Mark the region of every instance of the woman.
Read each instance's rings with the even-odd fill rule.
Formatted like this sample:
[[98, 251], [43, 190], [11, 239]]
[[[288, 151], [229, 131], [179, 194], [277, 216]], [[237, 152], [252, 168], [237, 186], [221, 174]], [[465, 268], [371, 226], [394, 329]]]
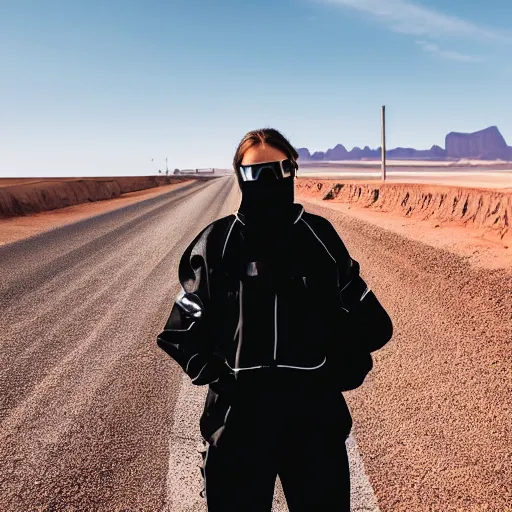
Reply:
[[351, 257], [335, 229], [327, 219], [307, 212], [294, 201], [294, 181], [298, 167], [298, 154], [285, 137], [275, 129], [263, 129], [247, 133], [236, 150], [233, 165], [243, 198], [238, 211], [211, 223], [196, 236], [182, 256], [179, 267], [179, 280], [183, 288], [156, 343], [176, 360], [196, 385], [210, 385], [200, 425], [202, 435], [208, 444], [203, 473], [208, 511], [271, 511], [275, 481], [279, 475], [290, 511], [350, 511], [350, 477], [345, 443], [352, 426], [351, 416], [341, 392], [359, 387], [372, 367], [371, 352], [380, 348], [392, 338], [392, 321], [360, 275], [358, 262]]

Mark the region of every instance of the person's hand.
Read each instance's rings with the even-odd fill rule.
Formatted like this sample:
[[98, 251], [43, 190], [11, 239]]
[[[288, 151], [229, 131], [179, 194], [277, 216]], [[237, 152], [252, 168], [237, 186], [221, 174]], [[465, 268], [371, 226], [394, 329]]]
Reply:
[[214, 353], [208, 359], [204, 367], [200, 370], [198, 374], [192, 381], [193, 384], [198, 385], [210, 384], [224, 376], [228, 375], [231, 371], [222, 357]]
[[231, 395], [234, 393], [236, 382], [236, 378], [235, 373], [223, 362], [224, 366], [219, 368], [219, 376], [217, 379], [210, 383], [210, 387], [215, 393], [219, 394], [227, 394]]

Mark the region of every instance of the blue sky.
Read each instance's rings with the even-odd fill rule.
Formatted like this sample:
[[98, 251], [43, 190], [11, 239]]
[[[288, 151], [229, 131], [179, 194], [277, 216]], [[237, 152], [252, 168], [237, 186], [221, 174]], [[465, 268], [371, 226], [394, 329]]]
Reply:
[[0, 5], [0, 176], [35, 176], [152, 174], [169, 159], [169, 167], [229, 167], [235, 146], [247, 130], [271, 125], [286, 134], [294, 145], [320, 151], [341, 143], [348, 147], [380, 144], [380, 105], [387, 105], [388, 147], [444, 145], [444, 137], [448, 131], [474, 131], [495, 124], [512, 146], [512, 28], [512, 2], [508, 0], [424, 0], [420, 3], [407, 0], [266, 0], [254, 1], [134, 0], [4, 0]]

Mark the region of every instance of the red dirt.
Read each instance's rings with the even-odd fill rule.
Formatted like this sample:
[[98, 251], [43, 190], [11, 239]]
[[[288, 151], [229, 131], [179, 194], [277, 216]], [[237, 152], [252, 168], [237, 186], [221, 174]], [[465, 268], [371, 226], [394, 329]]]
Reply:
[[[61, 226], [123, 207], [170, 191], [190, 183], [191, 178], [171, 178], [171, 184], [165, 184], [147, 189], [124, 193], [120, 196], [105, 200], [98, 200], [55, 209], [38, 213], [29, 214], [4, 218], [0, 218], [0, 245], [17, 241]], [[39, 197], [37, 193], [33, 195], [27, 194], [28, 199]], [[48, 180], [36, 180], [46, 185]], [[5, 178], [0, 180], [0, 187], [2, 187], [2, 182]], [[38, 190], [46, 190], [44, 186]], [[61, 182], [67, 179], [57, 180]], [[74, 181], [73, 178], [67, 181]]]
[[488, 228], [496, 233], [501, 239], [512, 236], [511, 226], [512, 218], [512, 189], [494, 190], [420, 184], [360, 184], [326, 180], [298, 179], [296, 186], [297, 193], [305, 197], [324, 199], [328, 201], [347, 203], [382, 212], [393, 213], [420, 220], [435, 219], [440, 224], [450, 223], [454, 225], [467, 226], [478, 228]]
[[3, 178], [0, 182], [0, 218], [7, 218], [47, 211], [83, 203], [115, 198], [127, 193], [180, 182], [189, 178], [182, 177], [160, 176], [135, 176], [131, 177], [79, 178], [28, 178], [22, 179]]

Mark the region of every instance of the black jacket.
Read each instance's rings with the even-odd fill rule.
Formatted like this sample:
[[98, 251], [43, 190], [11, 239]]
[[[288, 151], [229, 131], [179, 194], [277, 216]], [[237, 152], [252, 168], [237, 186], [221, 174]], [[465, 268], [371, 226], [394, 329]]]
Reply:
[[306, 212], [301, 204], [294, 204], [295, 214], [293, 222], [281, 238], [274, 258], [269, 262], [253, 261], [244, 238], [246, 227], [241, 212], [218, 219], [203, 229], [190, 244], [180, 260], [179, 275], [182, 291], [176, 300], [164, 329], [157, 337], [157, 344], [176, 361], [197, 385], [210, 384], [200, 430], [207, 441], [215, 444], [222, 430], [233, 399], [232, 390], [235, 382], [261, 382], [261, 376], [270, 371], [284, 380], [300, 379], [304, 382], [322, 382], [339, 392], [356, 388], [361, 384], [373, 365], [371, 354], [391, 339], [393, 331], [392, 322], [386, 312], [360, 275], [358, 262], [351, 257], [335, 229], [326, 218]]

